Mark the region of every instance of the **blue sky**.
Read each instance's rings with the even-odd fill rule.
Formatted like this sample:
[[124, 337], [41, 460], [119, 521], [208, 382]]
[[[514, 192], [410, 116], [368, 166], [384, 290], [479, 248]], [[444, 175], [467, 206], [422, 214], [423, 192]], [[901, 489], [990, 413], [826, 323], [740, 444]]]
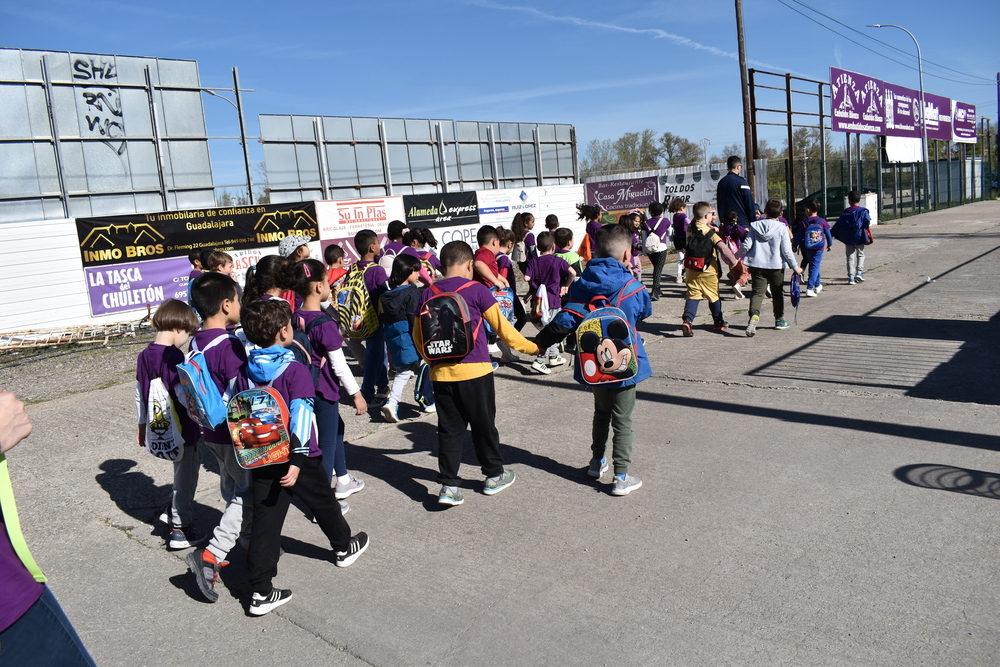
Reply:
[[[281, 3], [177, 0], [173, 3], [36, 0], [31, 3], [0, 3], [0, 46], [191, 59], [198, 60], [203, 86], [231, 86], [231, 66], [239, 66], [243, 85], [256, 91], [245, 96], [250, 134], [257, 134], [257, 113], [400, 117], [573, 123], [581, 143], [648, 128], [711, 141], [710, 152], [743, 140], [733, 0], [638, 2], [476, 0], [336, 2], [288, 1]], [[833, 18], [905, 51], [897, 54], [790, 0], [783, 0], [805, 14], [903, 62], [913, 63], [911, 40], [902, 31], [865, 29], [865, 23], [899, 23], [919, 38], [925, 60], [992, 81], [1000, 67], [995, 41], [998, 22], [995, 0], [972, 0], [944, 5], [923, 0], [802, 0]], [[917, 88], [917, 72], [860, 48], [775, 0], [744, 0], [747, 52], [752, 67], [827, 81], [831, 64], [906, 86]], [[997, 118], [996, 85], [971, 85], [925, 76], [926, 90], [978, 105], [980, 114]], [[212, 146], [217, 182], [242, 180], [239, 147], [234, 143]], [[225, 102], [204, 97], [210, 134], [236, 134], [234, 111]], [[760, 134], [780, 147], [782, 133], [777, 130]], [[928, 69], [955, 79], [970, 80], [952, 71]], [[262, 159], [258, 145], [253, 145], [254, 159]]]

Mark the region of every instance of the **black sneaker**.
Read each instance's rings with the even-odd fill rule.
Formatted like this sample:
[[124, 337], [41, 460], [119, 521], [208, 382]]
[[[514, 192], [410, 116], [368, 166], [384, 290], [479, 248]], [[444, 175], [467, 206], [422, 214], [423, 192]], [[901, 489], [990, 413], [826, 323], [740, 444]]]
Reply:
[[352, 538], [346, 550], [335, 552], [335, 560], [334, 564], [338, 567], [347, 567], [354, 563], [368, 547], [370, 542], [367, 533], [360, 532]]
[[728, 325], [727, 321], [722, 320], [714, 323], [712, 328], [716, 331], [722, 331], [726, 329]]
[[271, 592], [265, 596], [258, 593], [253, 594], [249, 609], [249, 613], [256, 616], [262, 616], [288, 601], [292, 598], [292, 591], [285, 589], [272, 588]]

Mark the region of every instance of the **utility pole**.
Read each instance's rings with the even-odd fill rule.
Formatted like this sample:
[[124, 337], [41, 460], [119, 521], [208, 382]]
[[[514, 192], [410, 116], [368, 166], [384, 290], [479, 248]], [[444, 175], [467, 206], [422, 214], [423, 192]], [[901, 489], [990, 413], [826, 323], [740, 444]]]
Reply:
[[744, 176], [748, 181], [752, 194], [756, 195], [754, 190], [755, 184], [754, 152], [755, 148], [752, 142], [752, 135], [750, 97], [745, 47], [743, 17], [742, 0], [735, 0], [739, 64], [742, 93], [744, 125], [744, 143], [745, 147]]
[[707, 166], [709, 163], [708, 151], [708, 147], [711, 143], [709, 139], [704, 138], [699, 142], [703, 148], [704, 156], [704, 164]]

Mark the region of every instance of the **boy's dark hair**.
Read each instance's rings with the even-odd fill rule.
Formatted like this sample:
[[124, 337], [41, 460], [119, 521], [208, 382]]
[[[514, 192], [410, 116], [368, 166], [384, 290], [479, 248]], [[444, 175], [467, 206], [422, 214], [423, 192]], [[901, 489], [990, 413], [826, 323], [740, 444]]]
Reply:
[[203, 269], [206, 269], [209, 255], [214, 251], [209, 248], [205, 248], [199, 251], [199, 259], [202, 265]]
[[394, 288], [406, 282], [414, 271], [419, 271], [421, 267], [421, 263], [419, 259], [409, 254], [401, 253], [395, 256], [388, 281], [390, 288]]
[[536, 241], [536, 246], [539, 253], [546, 253], [553, 249], [554, 243], [554, 238], [551, 232], [546, 231], [538, 234]]
[[556, 247], [561, 249], [572, 245], [573, 237], [573, 232], [570, 228], [559, 227], [552, 233]]
[[738, 224], [738, 214], [736, 210], [730, 209], [725, 214], [723, 221], [728, 224]]
[[354, 240], [355, 248], [359, 254], [364, 255], [373, 243], [377, 243], [378, 238], [376, 232], [366, 229], [356, 233]]
[[768, 200], [765, 206], [764, 212], [767, 218], [777, 218], [781, 216], [783, 210], [783, 206], [780, 200], [772, 198]]
[[216, 271], [226, 264], [234, 262], [232, 256], [227, 253], [222, 251], [215, 250], [210, 252], [209, 252], [206, 258], [207, 263], [202, 262], [204, 268], [209, 271]]
[[580, 220], [594, 221], [599, 219], [601, 215], [601, 206], [589, 205], [581, 203], [576, 205], [576, 209], [578, 214], [577, 219]]
[[670, 203], [668, 209], [669, 213], [676, 213], [683, 209], [686, 209], [687, 205], [687, 201], [681, 197], [675, 197]]
[[309, 293], [311, 289], [311, 284], [317, 282], [326, 282], [327, 276], [326, 267], [319, 261], [311, 258], [307, 258], [296, 263], [292, 270], [292, 275], [294, 280], [292, 288], [299, 297], [305, 298]]
[[194, 311], [184, 302], [171, 298], [162, 302], [154, 314], [152, 320], [153, 328], [157, 331], [166, 331], [183, 330], [190, 334], [194, 333], [200, 326]]
[[619, 255], [627, 248], [631, 247], [632, 240], [632, 236], [630, 232], [622, 226], [617, 224], [613, 225], [604, 225], [598, 232], [596, 238], [596, 253], [598, 257], [615, 257]]
[[730, 156], [727, 160], [727, 170], [732, 171], [737, 166], [742, 164], [742, 160], [737, 156]]
[[247, 270], [241, 303], [244, 307], [249, 301], [260, 299], [267, 291], [276, 288], [286, 290], [293, 289], [294, 279], [291, 272], [293, 265], [289, 259], [276, 255], [268, 255], [263, 257], [254, 265]]
[[446, 244], [442, 249], [440, 256], [440, 261], [444, 269], [453, 266], [465, 263], [473, 259], [474, 255], [470, 245], [463, 241], [453, 241]]
[[712, 206], [709, 202], [701, 201], [695, 204], [692, 210], [695, 221], [703, 219], [712, 208]]
[[196, 262], [201, 263], [201, 250], [191, 250], [188, 254], [189, 263], [191, 263], [193, 267]]
[[237, 283], [226, 275], [209, 271], [198, 276], [191, 285], [191, 306], [196, 310], [203, 320], [215, 315], [220, 311], [223, 301], [228, 300], [235, 301], [237, 294]]
[[245, 335], [250, 342], [262, 348], [266, 348], [274, 345], [279, 331], [290, 323], [292, 314], [289, 304], [283, 299], [272, 299], [262, 300], [258, 299], [247, 304], [241, 312], [241, 322]]
[[648, 209], [652, 217], [658, 217], [662, 215], [663, 211], [663, 206], [659, 201], [654, 201], [649, 204]]
[[480, 247], [487, 245], [494, 239], [500, 240], [499, 239], [496, 228], [490, 225], [482, 225], [477, 232], [477, 242]]
[[548, 214], [545, 219], [545, 226], [548, 231], [553, 231], [559, 228], [559, 222], [558, 217], [554, 214]]
[[324, 259], [327, 265], [332, 265], [340, 259], [345, 257], [345, 252], [341, 246], [337, 244], [330, 244], [324, 251]]
[[394, 241], [401, 238], [406, 228], [406, 224], [399, 220], [392, 220], [387, 227], [387, 235], [389, 239]]
[[848, 201], [850, 205], [857, 205], [861, 200], [862, 195], [860, 191], [856, 190], [852, 190], [848, 192]]
[[807, 198], [803, 203], [803, 209], [815, 212], [819, 212], [819, 201], [814, 198]]

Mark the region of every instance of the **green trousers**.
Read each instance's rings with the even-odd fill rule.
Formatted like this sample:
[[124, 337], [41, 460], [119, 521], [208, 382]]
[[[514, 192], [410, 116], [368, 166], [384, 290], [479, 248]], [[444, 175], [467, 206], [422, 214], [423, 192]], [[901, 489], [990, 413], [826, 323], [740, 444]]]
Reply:
[[625, 387], [603, 387], [598, 385], [592, 387], [595, 407], [592, 432], [592, 452], [595, 459], [604, 459], [609, 432], [613, 428], [612, 460], [615, 474], [627, 474], [630, 465], [633, 441], [632, 416], [636, 400], [636, 385]]

